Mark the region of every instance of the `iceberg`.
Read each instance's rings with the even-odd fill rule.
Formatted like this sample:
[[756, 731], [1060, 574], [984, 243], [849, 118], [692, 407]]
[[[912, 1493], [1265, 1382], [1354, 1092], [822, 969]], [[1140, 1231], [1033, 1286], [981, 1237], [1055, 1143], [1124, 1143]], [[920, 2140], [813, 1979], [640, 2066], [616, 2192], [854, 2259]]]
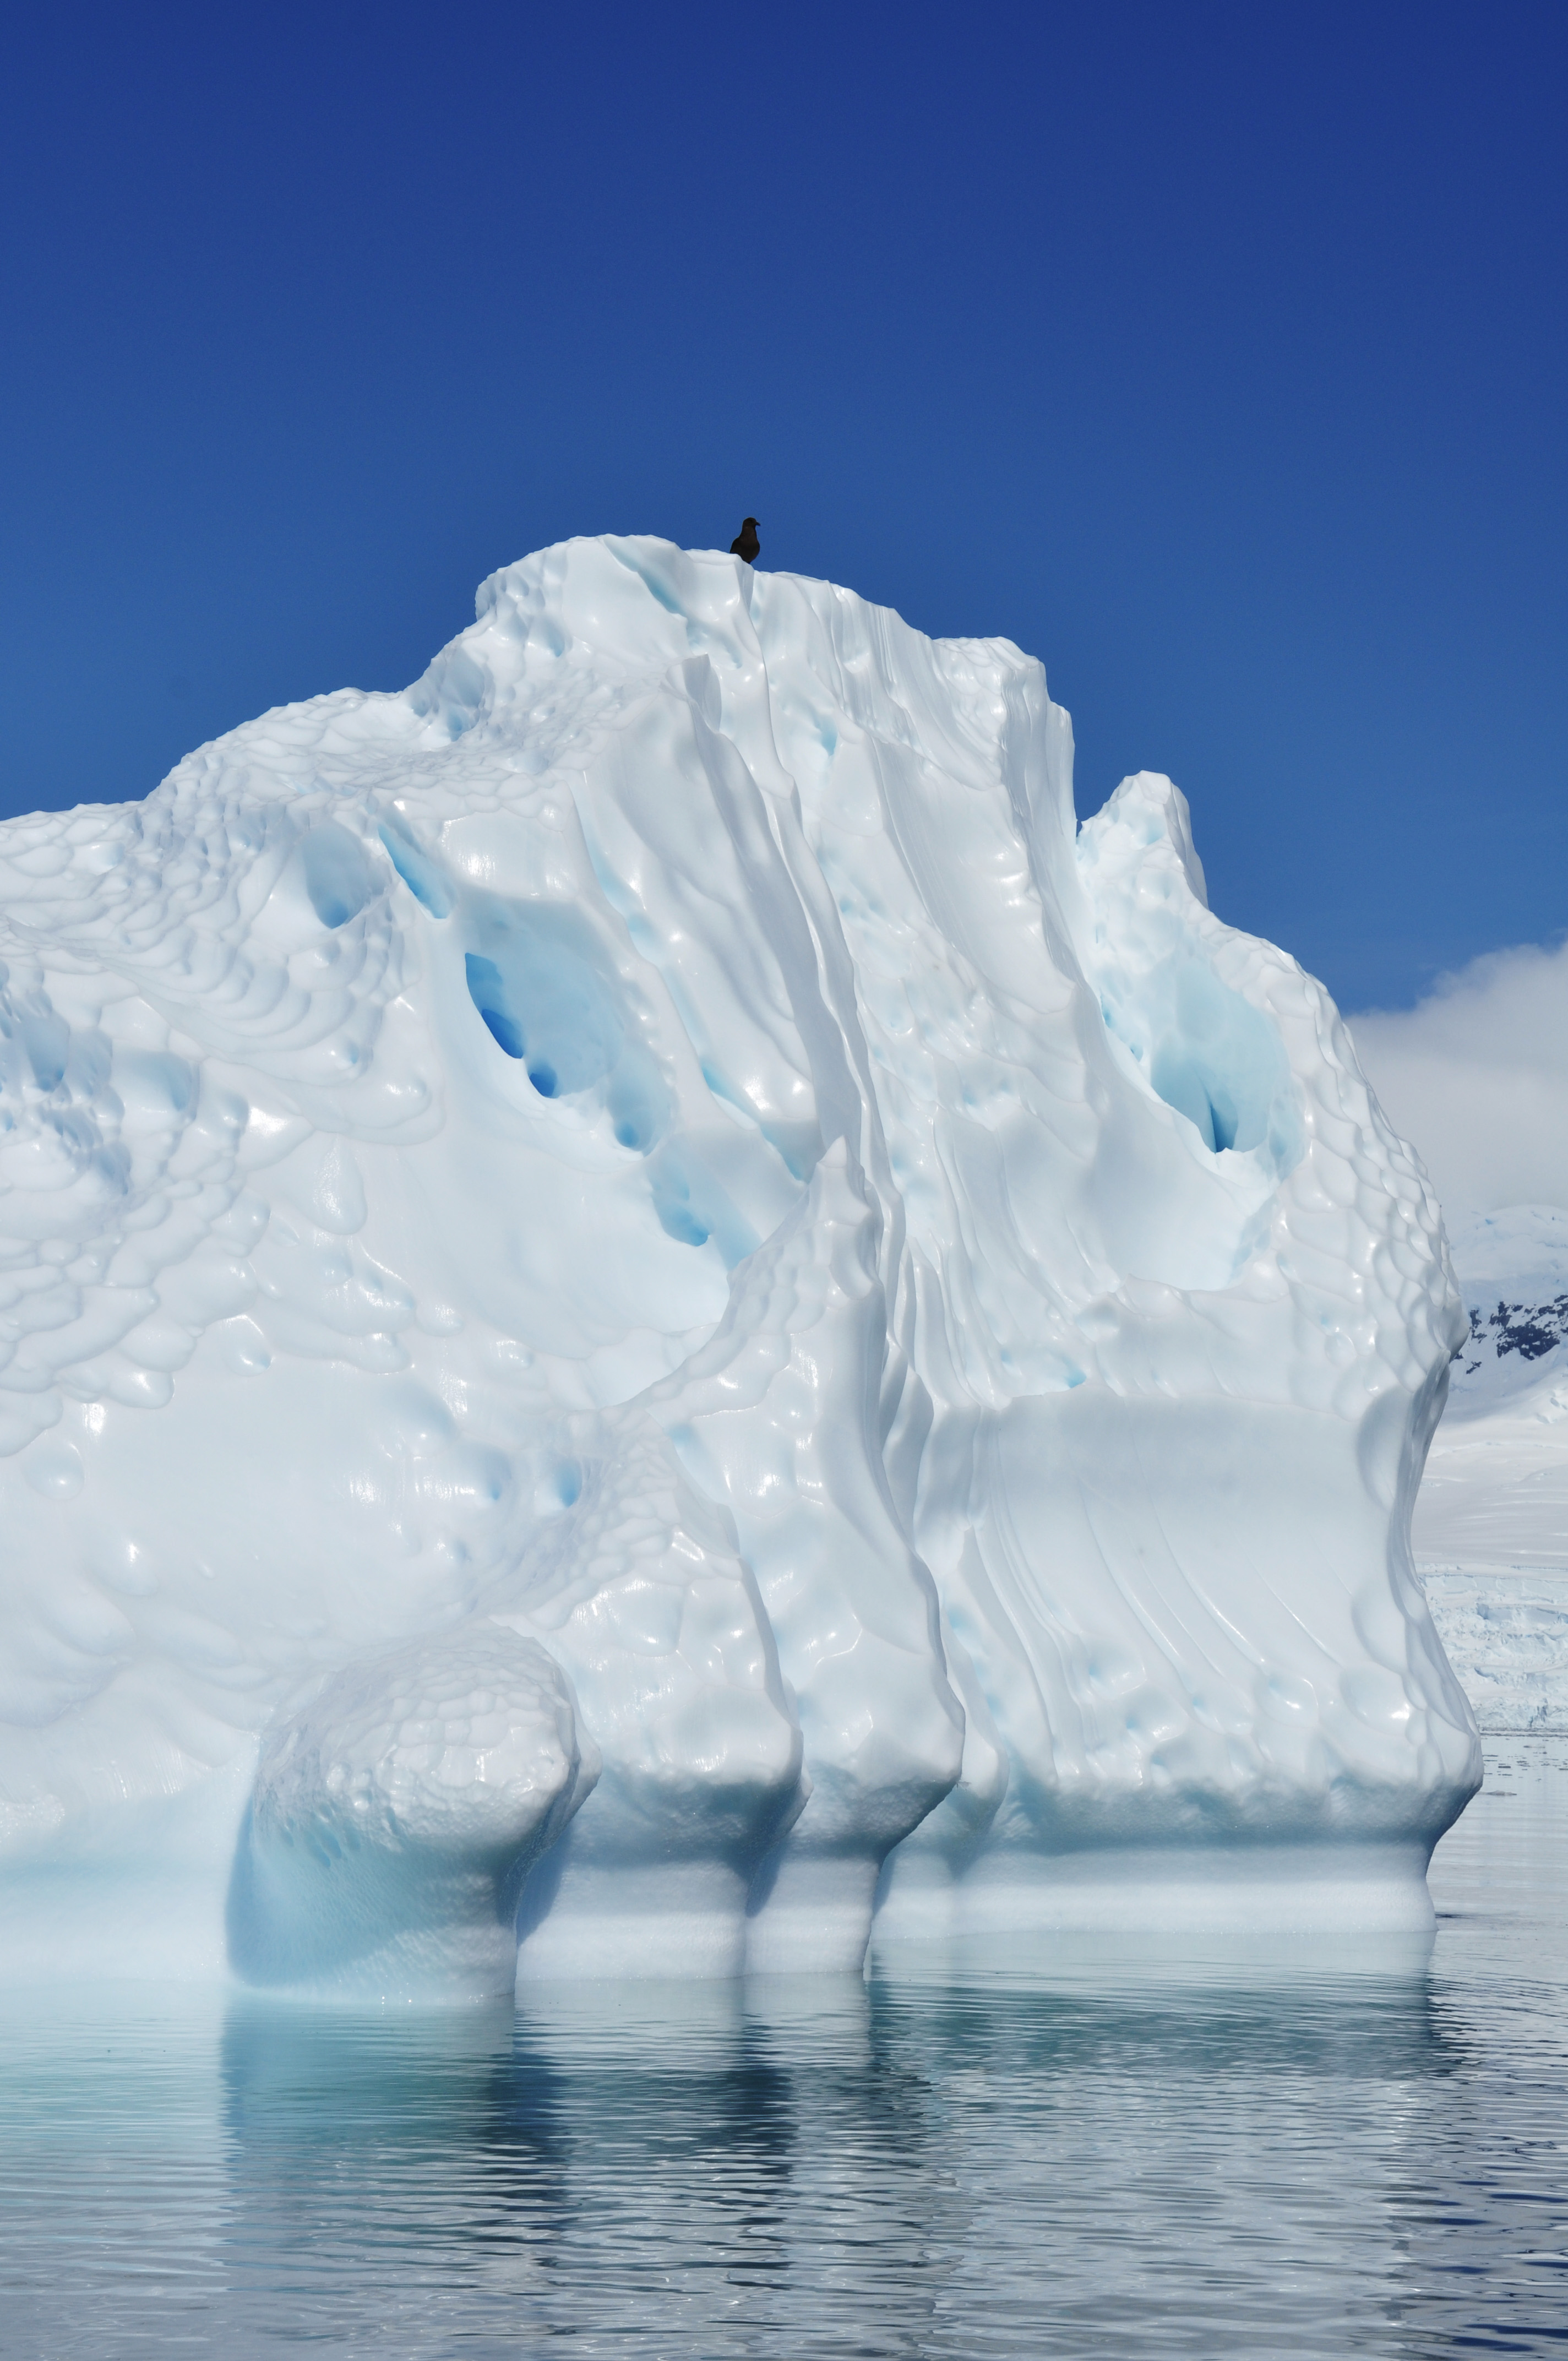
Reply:
[[543, 551], [482, 585], [476, 619], [406, 694], [337, 693], [269, 713], [190, 755], [144, 803], [11, 820], [0, 831], [0, 1976], [225, 1976], [302, 1993], [457, 1997], [533, 1979], [858, 1970], [874, 1947], [1109, 1928], [1408, 1929], [1430, 1925], [1426, 1861], [1480, 1781], [1476, 1725], [1436, 1636], [1409, 1551], [1410, 1512], [1464, 1323], [1430, 1186], [1370, 1095], [1332, 1003], [1289, 957], [1213, 917], [1181, 793], [1144, 773], [1077, 826], [1070, 727], [1036, 663], [1004, 640], [933, 641], [842, 588], [645, 539], [599, 536]]

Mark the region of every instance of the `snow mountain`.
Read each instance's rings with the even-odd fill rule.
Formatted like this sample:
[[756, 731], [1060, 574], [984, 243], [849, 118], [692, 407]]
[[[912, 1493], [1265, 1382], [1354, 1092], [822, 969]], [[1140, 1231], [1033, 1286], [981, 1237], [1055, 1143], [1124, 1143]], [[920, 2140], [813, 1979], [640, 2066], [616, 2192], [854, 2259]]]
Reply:
[[1450, 1415], [1473, 1416], [1480, 1404], [1493, 1406], [1513, 1391], [1537, 1387], [1544, 1377], [1558, 1378], [1568, 1367], [1561, 1348], [1568, 1338], [1568, 1212], [1553, 1206], [1525, 1206], [1460, 1217], [1452, 1233], [1451, 1247], [1459, 1286], [1470, 1321], [1470, 1334], [1454, 1366]]
[[1414, 1543], [1434, 1620], [1484, 1730], [1568, 1730], [1568, 1213], [1554, 1206], [1525, 1206], [1463, 1218], [1454, 1225], [1453, 1252], [1471, 1333], [1454, 1365], [1448, 1408], [1436, 1437], [1414, 1518]]

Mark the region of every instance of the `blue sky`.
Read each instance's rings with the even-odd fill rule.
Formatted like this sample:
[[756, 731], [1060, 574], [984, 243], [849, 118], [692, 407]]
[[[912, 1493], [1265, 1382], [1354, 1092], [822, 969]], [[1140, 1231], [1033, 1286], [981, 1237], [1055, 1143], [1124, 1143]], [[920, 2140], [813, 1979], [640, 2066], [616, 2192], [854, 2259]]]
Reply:
[[319, 6], [28, 11], [9, 32], [0, 264], [0, 654], [6, 714], [0, 810], [142, 796], [186, 748], [272, 704], [343, 685], [400, 686], [471, 617], [475, 584], [497, 565], [573, 532], [642, 531], [724, 546], [748, 509], [762, 518], [763, 564], [840, 579], [935, 632], [1004, 632], [1040, 656], [1077, 729], [1080, 812], [1135, 767], [1168, 769], [1189, 793], [1217, 909], [1295, 950], [1348, 1007], [1409, 1005], [1439, 972], [1501, 945], [1557, 941], [1568, 921], [1563, 832], [1568, 735], [1568, 203], [1562, 7], [527, 7], [482, 11]]

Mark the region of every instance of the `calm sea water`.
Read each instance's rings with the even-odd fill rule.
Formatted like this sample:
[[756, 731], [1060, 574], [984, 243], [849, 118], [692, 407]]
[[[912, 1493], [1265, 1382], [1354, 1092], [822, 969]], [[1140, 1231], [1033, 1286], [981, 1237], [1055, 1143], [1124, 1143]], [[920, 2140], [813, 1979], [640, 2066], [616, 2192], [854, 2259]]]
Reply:
[[1568, 2352], [1568, 1740], [1492, 1742], [1486, 1789], [1434, 1864], [1435, 1945], [1351, 1971], [1332, 1958], [1058, 1956], [1046, 1964], [948, 1968], [927, 1982], [672, 1992], [610, 1986], [567, 2004], [476, 2015], [361, 2017], [252, 2004], [112, 1994], [7, 2007], [0, 2023], [0, 2351], [42, 2361], [203, 2355], [638, 2356], [640, 2361], [829, 2356], [1414, 2356]]

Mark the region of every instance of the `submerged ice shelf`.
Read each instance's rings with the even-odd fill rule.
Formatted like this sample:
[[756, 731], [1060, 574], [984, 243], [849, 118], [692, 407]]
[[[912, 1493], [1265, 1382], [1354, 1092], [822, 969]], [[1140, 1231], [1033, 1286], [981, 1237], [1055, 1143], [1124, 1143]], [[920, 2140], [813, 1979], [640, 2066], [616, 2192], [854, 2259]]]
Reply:
[[1429, 1850], [1479, 1782], [1475, 1726], [1434, 1633], [1409, 1551], [1410, 1510], [1464, 1323], [1429, 1188], [1369, 1096], [1332, 1004], [1289, 958], [1213, 917], [1179, 791], [1142, 774], [1076, 829], [1069, 729], [1037, 664], [1003, 641], [932, 642], [843, 590], [646, 539], [570, 542], [493, 576], [467, 630], [406, 695], [341, 693], [270, 713], [190, 756], [144, 804], [16, 820], [0, 829], [0, 1445], [7, 1570], [0, 1636], [0, 1973], [223, 1972], [306, 1989], [457, 1993], [540, 1976], [853, 1968], [876, 1943], [1077, 1925], [1422, 1926]]

